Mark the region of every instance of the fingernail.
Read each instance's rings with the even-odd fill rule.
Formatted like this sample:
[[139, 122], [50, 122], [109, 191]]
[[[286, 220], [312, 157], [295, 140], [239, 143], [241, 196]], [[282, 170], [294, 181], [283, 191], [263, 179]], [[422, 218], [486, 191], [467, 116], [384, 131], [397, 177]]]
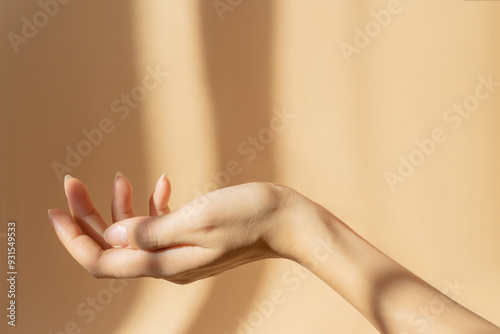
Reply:
[[52, 209], [49, 209], [47, 212], [48, 217], [51, 224], [52, 226], [53, 224], [52, 218], [50, 214], [50, 213]]
[[166, 173], [163, 173], [157, 182], [155, 189], [156, 192], [159, 188], [161, 184], [167, 177]]
[[117, 171], [115, 175], [113, 187], [113, 195], [114, 197], [115, 193], [116, 182], [118, 178], [118, 177], [122, 177], [124, 175], [119, 171]]
[[121, 246], [124, 247], [129, 245], [127, 231], [126, 227], [122, 225], [118, 224], [114, 224], [105, 231], [104, 235], [105, 239], [109, 244], [117, 246]]
[[117, 171], [115, 175], [115, 183], [118, 177], [122, 177], [124, 175], [119, 171]]
[[67, 195], [66, 190], [67, 181], [72, 178], [72, 176], [68, 174], [64, 177], [64, 187], [66, 195]]

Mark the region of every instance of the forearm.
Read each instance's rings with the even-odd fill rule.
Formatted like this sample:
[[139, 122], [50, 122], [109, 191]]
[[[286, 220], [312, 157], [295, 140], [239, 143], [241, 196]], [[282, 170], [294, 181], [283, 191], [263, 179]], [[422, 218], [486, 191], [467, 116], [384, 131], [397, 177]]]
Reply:
[[[300, 237], [295, 240], [296, 244], [286, 256], [304, 266], [328, 284], [365, 316], [381, 333], [483, 333], [500, 333], [500, 329], [455, 302], [434, 288], [374, 247], [337, 218], [318, 205], [308, 203], [317, 207], [306, 209], [307, 213], [293, 214], [299, 221], [292, 224], [294, 229], [301, 229]], [[439, 314], [422, 321], [422, 311], [429, 308], [434, 301], [443, 306]]]
[[[500, 334], [500, 329], [454, 302], [378, 250], [325, 209], [289, 188], [265, 183], [252, 183], [221, 189], [204, 198], [195, 200], [170, 214], [168, 208], [169, 184], [162, 176], [150, 203], [151, 217], [132, 217], [131, 186], [126, 177], [120, 176], [115, 179], [115, 194], [112, 207], [114, 223], [109, 227], [94, 208], [86, 188], [80, 180], [70, 178], [65, 181], [65, 189], [72, 215], [60, 210], [49, 210], [49, 217], [60, 240], [77, 261], [96, 277], [132, 278], [145, 276], [165, 279], [180, 284], [184, 284], [208, 277], [245, 263], [271, 257], [285, 257], [301, 264], [326, 282], [356, 308], [382, 333], [435, 333]], [[428, 309], [436, 300], [443, 305], [441, 312], [424, 324], [418, 317], [421, 309]]]

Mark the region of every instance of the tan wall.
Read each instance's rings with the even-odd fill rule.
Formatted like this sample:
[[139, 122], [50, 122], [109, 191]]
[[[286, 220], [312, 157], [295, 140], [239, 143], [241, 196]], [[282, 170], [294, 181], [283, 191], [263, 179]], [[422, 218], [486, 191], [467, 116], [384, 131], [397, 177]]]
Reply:
[[[136, 213], [146, 214], [146, 201], [158, 176], [167, 171], [174, 188], [172, 204], [175, 209], [192, 198], [212, 180], [210, 174], [223, 170], [230, 159], [239, 161], [244, 171], [230, 180], [231, 185], [258, 179], [290, 185], [333, 211], [372, 243], [441, 290], [456, 279], [462, 288], [449, 294], [459, 302], [500, 325], [500, 256], [500, 185], [500, 87], [496, 87], [460, 125], [446, 110], [465, 101], [472, 102], [480, 76], [500, 81], [500, 2], [464, 1], [395, 1], [265, 0], [244, 1], [219, 16], [211, 1], [72, 1], [59, 7], [58, 12], [15, 52], [8, 38], [9, 31], [20, 35], [24, 16], [31, 21], [40, 8], [36, 2], [1, 2], [1, 12], [0, 94], [2, 162], [0, 210], [2, 234], [9, 219], [17, 220], [18, 292], [17, 327], [7, 333], [72, 333], [72, 320], [83, 333], [245, 333], [238, 318], [256, 325], [247, 333], [376, 333], [354, 309], [319, 280], [294, 268], [291, 262], [274, 260], [251, 264], [216, 277], [184, 287], [153, 279], [130, 280], [123, 290], [119, 282], [94, 279], [81, 268], [60, 245], [46, 217], [47, 208], [66, 208], [62, 184], [51, 167], [54, 161], [64, 163], [67, 145], [75, 149], [85, 138], [81, 131], [94, 129], [107, 117], [114, 127], [70, 173], [86, 182], [97, 206], [108, 217], [114, 172], [120, 170], [133, 181]], [[437, 127], [446, 138], [392, 191], [383, 174], [398, 171], [399, 156], [418, 158], [416, 141], [430, 138]], [[113, 111], [110, 104], [142, 83], [148, 69], [158, 67], [170, 73], [128, 114]], [[256, 157], [239, 153], [238, 148], [268, 125], [274, 113], [285, 109], [295, 116]], [[341, 50], [348, 44], [355, 46], [355, 27], [374, 27], [371, 10], [393, 9], [388, 25], [375, 32], [369, 44], [347, 58]], [[275, 289], [283, 291], [285, 301], [263, 316], [254, 303], [266, 303]], [[5, 237], [1, 236], [2, 272], [6, 272]], [[98, 298], [98, 312], [83, 304], [88, 298]], [[6, 305], [7, 300], [4, 280], [0, 305]], [[7, 327], [2, 313], [2, 331]]]

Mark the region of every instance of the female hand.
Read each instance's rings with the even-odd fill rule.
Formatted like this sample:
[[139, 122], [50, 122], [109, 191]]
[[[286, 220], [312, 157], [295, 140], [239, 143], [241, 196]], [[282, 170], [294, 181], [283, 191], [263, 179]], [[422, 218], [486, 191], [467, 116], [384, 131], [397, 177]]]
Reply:
[[[109, 229], [93, 206], [86, 188], [81, 181], [71, 178], [66, 180], [65, 188], [72, 217], [61, 210], [49, 210], [49, 217], [61, 242], [78, 262], [96, 277], [127, 278], [149, 276], [183, 284], [209, 277], [248, 262], [270, 257], [285, 257], [296, 261], [311, 271], [334, 289], [357, 309], [382, 333], [500, 333], [500, 329], [457, 303], [381, 252], [353, 231], [330, 212], [288, 188], [265, 183], [252, 183], [221, 189], [200, 197], [171, 213], [168, 207], [170, 184], [166, 178], [161, 177], [150, 200], [150, 217], [134, 217], [132, 209], [132, 189], [128, 179], [119, 175], [115, 181], [112, 205], [113, 224]], [[424, 326], [415, 321], [415, 315], [436, 301], [440, 302], [444, 311]], [[300, 224], [307, 220], [312, 224]]]
[[[115, 182], [112, 210], [114, 224], [108, 228], [91, 203], [87, 190], [81, 181], [72, 178], [65, 182], [66, 192], [73, 218], [62, 210], [49, 210], [49, 217], [61, 241], [75, 259], [96, 277], [115, 277], [120, 278], [150, 276], [182, 284], [209, 277], [247, 262], [270, 257], [287, 257], [305, 266], [334, 289], [357, 309], [382, 333], [500, 333], [499, 328], [460, 305], [384, 254], [358, 235], [331, 213], [290, 189], [266, 183], [252, 183], [221, 189], [198, 198], [172, 213], [168, 208], [170, 186], [166, 178], [161, 178], [150, 200], [150, 217], [135, 217], [132, 211], [131, 186], [126, 178], [119, 176]], [[444, 310], [431, 322], [423, 324], [415, 321], [415, 315], [438, 300]], [[322, 250], [320, 240], [325, 237], [330, 240]], [[299, 224], [308, 219], [312, 224]]]
[[61, 242], [78, 262], [96, 277], [132, 278], [146, 276], [165, 279], [176, 283], [183, 284], [212, 276], [245, 263], [265, 258], [283, 256], [276, 250], [290, 243], [285, 225], [287, 208], [295, 196], [291, 189], [266, 183], [252, 183], [221, 189], [202, 196], [171, 213], [168, 206], [171, 189], [166, 177], [161, 177], [150, 200], [150, 217], [135, 217], [132, 208], [132, 187], [125, 177], [118, 175], [115, 181], [112, 205], [113, 224], [109, 228], [94, 207], [84, 184], [78, 179], [68, 178], [64, 184], [72, 217], [62, 210], [49, 210], [49, 217]]

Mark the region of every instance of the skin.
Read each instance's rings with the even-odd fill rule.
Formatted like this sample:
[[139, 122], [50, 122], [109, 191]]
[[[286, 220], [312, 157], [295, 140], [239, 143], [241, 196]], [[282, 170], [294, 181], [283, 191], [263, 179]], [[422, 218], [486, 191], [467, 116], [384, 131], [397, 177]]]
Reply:
[[[136, 217], [132, 209], [132, 186], [127, 178], [117, 173], [114, 184], [112, 206], [112, 225], [108, 226], [93, 206], [87, 188], [79, 179], [66, 177], [65, 190], [71, 214], [58, 209], [49, 210], [49, 218], [59, 239], [72, 256], [96, 278], [126, 278], [149, 277], [159, 278], [179, 284], [185, 284], [213, 276], [246, 263], [267, 258], [284, 258], [297, 262], [319, 277], [346, 299], [382, 333], [463, 333], [500, 334], [499, 328], [455, 302], [397, 263], [374, 247], [326, 209], [287, 187], [266, 183], [251, 183], [220, 189], [196, 199], [171, 213], [168, 204], [172, 189], [169, 180], [163, 175], [158, 182], [149, 202], [150, 216]], [[438, 305], [433, 314], [428, 314], [430, 307]]]

